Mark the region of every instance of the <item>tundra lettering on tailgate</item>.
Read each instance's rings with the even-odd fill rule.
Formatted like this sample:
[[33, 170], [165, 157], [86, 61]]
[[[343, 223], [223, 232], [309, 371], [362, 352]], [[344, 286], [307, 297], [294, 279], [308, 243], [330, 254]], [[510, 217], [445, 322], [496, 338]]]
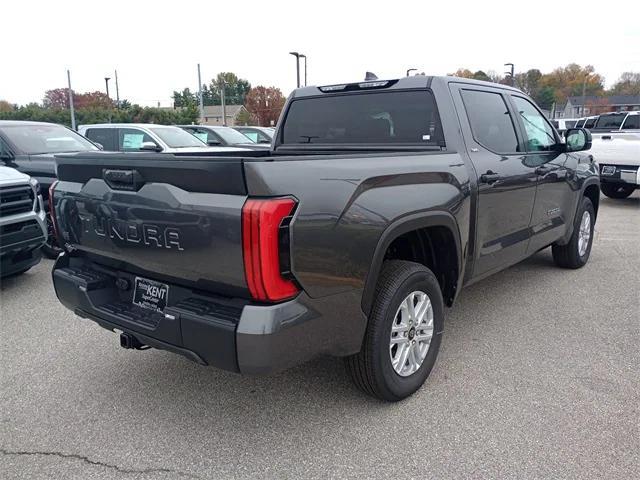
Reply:
[[152, 224], [121, 220], [104, 217], [87, 216], [81, 215], [85, 233], [94, 233], [101, 237], [108, 237], [114, 240], [118, 240], [136, 244], [142, 244], [147, 246], [172, 249], [176, 249], [180, 251], [184, 250], [181, 244], [180, 232], [177, 228], [171, 227], [162, 227]]

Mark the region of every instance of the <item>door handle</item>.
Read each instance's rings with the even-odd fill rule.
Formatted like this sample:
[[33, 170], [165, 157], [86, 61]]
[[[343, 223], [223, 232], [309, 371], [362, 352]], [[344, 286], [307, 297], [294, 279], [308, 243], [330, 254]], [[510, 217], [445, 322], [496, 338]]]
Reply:
[[600, 138], [602, 138], [602, 140], [612, 140], [612, 136], [610, 135], [604, 135]]
[[490, 170], [485, 173], [481, 175], [480, 176], [480, 182], [488, 184], [492, 184], [498, 181], [501, 177], [500, 175]]

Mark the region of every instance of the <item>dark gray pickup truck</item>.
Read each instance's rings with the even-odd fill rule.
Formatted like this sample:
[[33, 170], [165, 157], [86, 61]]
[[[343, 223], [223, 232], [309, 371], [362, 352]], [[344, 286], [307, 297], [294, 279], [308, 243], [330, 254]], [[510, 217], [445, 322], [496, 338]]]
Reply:
[[452, 306], [462, 288], [550, 246], [558, 266], [578, 269], [589, 259], [599, 199], [598, 168], [590, 155], [576, 152], [590, 148], [590, 134], [582, 129], [568, 129], [564, 141], [526, 94], [505, 86], [457, 78], [418, 76], [404, 79], [301, 88], [293, 93], [283, 111], [271, 151], [200, 158], [150, 153], [83, 153], [57, 156], [58, 182], [51, 190], [58, 241], [66, 249], [54, 265], [53, 278], [58, 299], [75, 313], [120, 334], [121, 345], [127, 348], [155, 347], [179, 353], [199, 363], [242, 373], [266, 373], [289, 367], [321, 354], [342, 356], [356, 384], [367, 393], [391, 402], [408, 396], [422, 385], [434, 365], [444, 327], [444, 306]]

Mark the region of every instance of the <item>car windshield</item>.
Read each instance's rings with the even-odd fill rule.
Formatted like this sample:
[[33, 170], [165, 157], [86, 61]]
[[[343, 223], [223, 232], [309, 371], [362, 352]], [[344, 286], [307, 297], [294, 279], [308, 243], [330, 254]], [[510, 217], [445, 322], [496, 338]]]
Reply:
[[94, 150], [99, 150], [96, 146], [77, 133], [63, 126], [54, 124], [30, 125], [12, 125], [3, 127], [3, 131], [10, 142], [14, 144], [17, 148], [26, 154], [33, 154], [76, 152]]
[[598, 120], [595, 125], [595, 128], [604, 128], [617, 129], [621, 126], [623, 121], [627, 114], [625, 113], [620, 113], [622, 114], [604, 115], [600, 116]]
[[224, 128], [215, 128], [213, 131], [221, 137], [226, 142], [230, 144], [241, 144], [254, 143], [252, 140], [243, 134], [229, 127]]
[[204, 147], [207, 145], [196, 137], [178, 127], [158, 127], [156, 128], [150, 128], [150, 130], [164, 141], [169, 147], [174, 148], [199, 147]]

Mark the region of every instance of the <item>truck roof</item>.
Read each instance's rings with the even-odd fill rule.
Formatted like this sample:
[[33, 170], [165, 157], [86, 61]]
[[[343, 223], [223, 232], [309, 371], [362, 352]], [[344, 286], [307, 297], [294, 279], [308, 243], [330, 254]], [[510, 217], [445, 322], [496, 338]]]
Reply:
[[[319, 86], [311, 86], [303, 87], [294, 90], [293, 95], [295, 97], [315, 96], [319, 94], [338, 93], [348, 90], [359, 90], [376, 89], [395, 90], [417, 88], [428, 88], [433, 82], [452, 83], [464, 83], [472, 85], [485, 86], [520, 92], [517, 88], [502, 84], [453, 76], [432, 76], [417, 75], [409, 77], [405, 77], [397, 79], [384, 79], [350, 82]], [[376, 85], [373, 87], [366, 85]]]
[[105, 128], [110, 128], [133, 127], [143, 128], [158, 127], [173, 127], [180, 128], [175, 125], [167, 125], [147, 123], [98, 123], [96, 124], [83, 124], [78, 126], [78, 128], [96, 127]]
[[31, 125], [35, 126], [42, 125], [60, 125], [55, 123], [49, 122], [32, 121], [14, 120], [0, 120], [0, 127], [5, 126], [10, 126]]

